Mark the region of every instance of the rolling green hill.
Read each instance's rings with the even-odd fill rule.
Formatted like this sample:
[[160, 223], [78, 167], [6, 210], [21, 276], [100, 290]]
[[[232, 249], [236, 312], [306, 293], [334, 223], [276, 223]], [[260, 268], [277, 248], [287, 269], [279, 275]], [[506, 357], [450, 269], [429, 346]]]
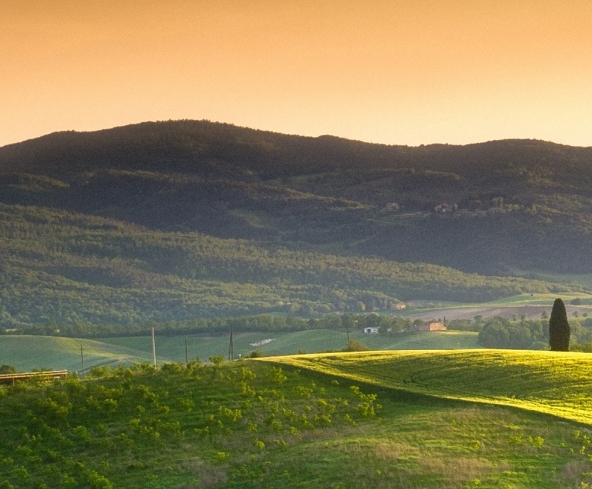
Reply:
[[510, 140], [463, 146], [436, 145], [417, 147], [375, 145], [325, 136], [317, 138], [290, 136], [203, 121], [173, 121], [141, 124], [88, 133], [64, 132], [0, 148], [0, 326], [48, 332], [67, 331], [67, 325], [129, 325], [270, 312], [314, 318], [328, 313], [387, 311], [399, 302], [421, 299], [480, 302], [523, 293], [576, 293], [591, 289], [588, 279], [573, 280], [573, 274], [592, 274], [589, 256], [592, 226], [592, 148], [576, 148], [539, 141]]
[[43, 487], [155, 489], [208, 488], [212, 489], [301, 487], [433, 489], [498, 488], [555, 489], [584, 488], [592, 484], [589, 384], [592, 363], [586, 355], [484, 351], [440, 352], [404, 352], [310, 355], [229, 362], [213, 365], [191, 363], [188, 368], [177, 364], [163, 365], [160, 370], [145, 366], [136, 368], [96, 369], [94, 378], [82, 380], [73, 377], [48, 383], [36, 381], [0, 387], [0, 437], [0, 477], [2, 486], [32, 489]]
[[[108, 344], [93, 340], [36, 336], [5, 336], [0, 339], [0, 363], [14, 366], [18, 372], [29, 372], [35, 369], [64, 370], [79, 372], [82, 367], [82, 356], [84, 356], [85, 369], [103, 365], [111, 365], [141, 363], [151, 361], [151, 355], [143, 351], [112, 344]], [[146, 341], [150, 346], [150, 339]]]
[[264, 360], [344, 377], [359, 382], [433, 396], [514, 407], [545, 413], [590, 425], [592, 421], [592, 400], [589, 395], [592, 372], [592, 356], [580, 353], [528, 352], [501, 350], [469, 350], [471, 351], [369, 352], [338, 354], [324, 354], [270, 358]]

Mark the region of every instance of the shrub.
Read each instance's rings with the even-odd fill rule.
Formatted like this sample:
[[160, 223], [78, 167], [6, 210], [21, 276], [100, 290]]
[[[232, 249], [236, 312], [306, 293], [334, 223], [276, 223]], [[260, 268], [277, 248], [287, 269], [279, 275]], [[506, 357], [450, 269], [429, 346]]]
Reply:
[[350, 340], [346, 345], [341, 351], [345, 352], [364, 351], [368, 351], [369, 349], [366, 345], [359, 341], [355, 340]]

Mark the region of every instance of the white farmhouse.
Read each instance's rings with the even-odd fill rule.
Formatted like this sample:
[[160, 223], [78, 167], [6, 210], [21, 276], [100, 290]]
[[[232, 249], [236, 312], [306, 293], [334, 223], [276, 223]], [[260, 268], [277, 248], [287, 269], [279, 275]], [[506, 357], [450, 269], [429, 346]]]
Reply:
[[364, 333], [367, 334], [375, 334], [379, 333], [379, 327], [367, 327], [365, 328], [364, 329]]

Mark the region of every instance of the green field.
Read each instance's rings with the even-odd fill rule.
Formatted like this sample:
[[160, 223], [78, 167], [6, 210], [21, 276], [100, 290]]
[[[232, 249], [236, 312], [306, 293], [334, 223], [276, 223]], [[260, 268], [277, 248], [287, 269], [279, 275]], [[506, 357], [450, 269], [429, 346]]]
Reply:
[[592, 425], [592, 355], [579, 353], [519, 351], [513, 350], [468, 350], [464, 351], [439, 351], [367, 352], [339, 354], [324, 354], [270, 358], [264, 360], [339, 376], [358, 382], [410, 392], [451, 399], [508, 406], [549, 414], [571, 420]]
[[[128, 363], [152, 363], [152, 342], [150, 336], [121, 337], [93, 340], [39, 336], [6, 336], [0, 337], [0, 364], [14, 365], [18, 372], [44, 368], [60, 370], [80, 371], [82, 366], [81, 347], [83, 351], [85, 369], [98, 365]], [[243, 333], [234, 335], [234, 358], [247, 357], [256, 349], [266, 356], [294, 354], [300, 352], [310, 353], [339, 350], [347, 343], [346, 333], [326, 329], [287, 333]], [[350, 337], [362, 342], [372, 349], [430, 349], [477, 348], [476, 333], [466, 332], [435, 332], [402, 336], [396, 339], [387, 336], [352, 333]], [[223, 355], [226, 359], [229, 349], [229, 336], [183, 335], [162, 335], [157, 332], [155, 338], [158, 363], [171, 362], [185, 362], [185, 338], [187, 338], [187, 355], [190, 361], [199, 358], [205, 361], [212, 356]], [[267, 339], [274, 340], [261, 346], [251, 346]]]
[[592, 355], [569, 353], [467, 350], [463, 351], [402, 351], [303, 355], [224, 362], [219, 365], [167, 364], [158, 369], [145, 366], [95, 369], [93, 378], [71, 378], [46, 384], [30, 383], [0, 387], [0, 438], [0, 488], [32, 489], [60, 487], [102, 489], [235, 489], [239, 488], [430, 489], [525, 489], [592, 488], [592, 402], [590, 398]]
[[36, 369], [45, 369], [79, 371], [82, 366], [82, 354], [84, 358], [85, 368], [107, 364], [146, 362], [146, 355], [124, 346], [109, 344], [98, 341], [83, 339], [36, 336], [13, 336], [7, 335], [0, 337], [0, 363], [14, 366], [18, 372], [29, 371]]
[[[550, 307], [557, 296], [556, 294], [521, 294], [488, 302], [487, 305], [491, 307], [500, 306], [513, 307], [535, 305]], [[582, 300], [585, 304], [589, 304], [592, 299], [592, 295], [585, 293], [562, 293], [561, 297], [567, 305], [572, 300], [578, 298]], [[575, 283], [576, 280], [576, 276], [561, 276], [568, 282], [571, 277]], [[584, 277], [583, 276], [579, 278], [584, 281], [588, 281], [588, 276]]]

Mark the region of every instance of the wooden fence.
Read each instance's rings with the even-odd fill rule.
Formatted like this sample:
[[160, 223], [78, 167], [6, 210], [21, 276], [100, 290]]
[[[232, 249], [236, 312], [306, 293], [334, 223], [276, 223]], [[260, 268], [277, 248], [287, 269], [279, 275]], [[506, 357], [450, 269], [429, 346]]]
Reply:
[[16, 381], [29, 379], [33, 378], [37, 379], [41, 379], [62, 378], [67, 376], [68, 372], [67, 370], [59, 370], [57, 371], [51, 371], [29, 372], [24, 373], [4, 374], [0, 374], [0, 384], [14, 384]]

